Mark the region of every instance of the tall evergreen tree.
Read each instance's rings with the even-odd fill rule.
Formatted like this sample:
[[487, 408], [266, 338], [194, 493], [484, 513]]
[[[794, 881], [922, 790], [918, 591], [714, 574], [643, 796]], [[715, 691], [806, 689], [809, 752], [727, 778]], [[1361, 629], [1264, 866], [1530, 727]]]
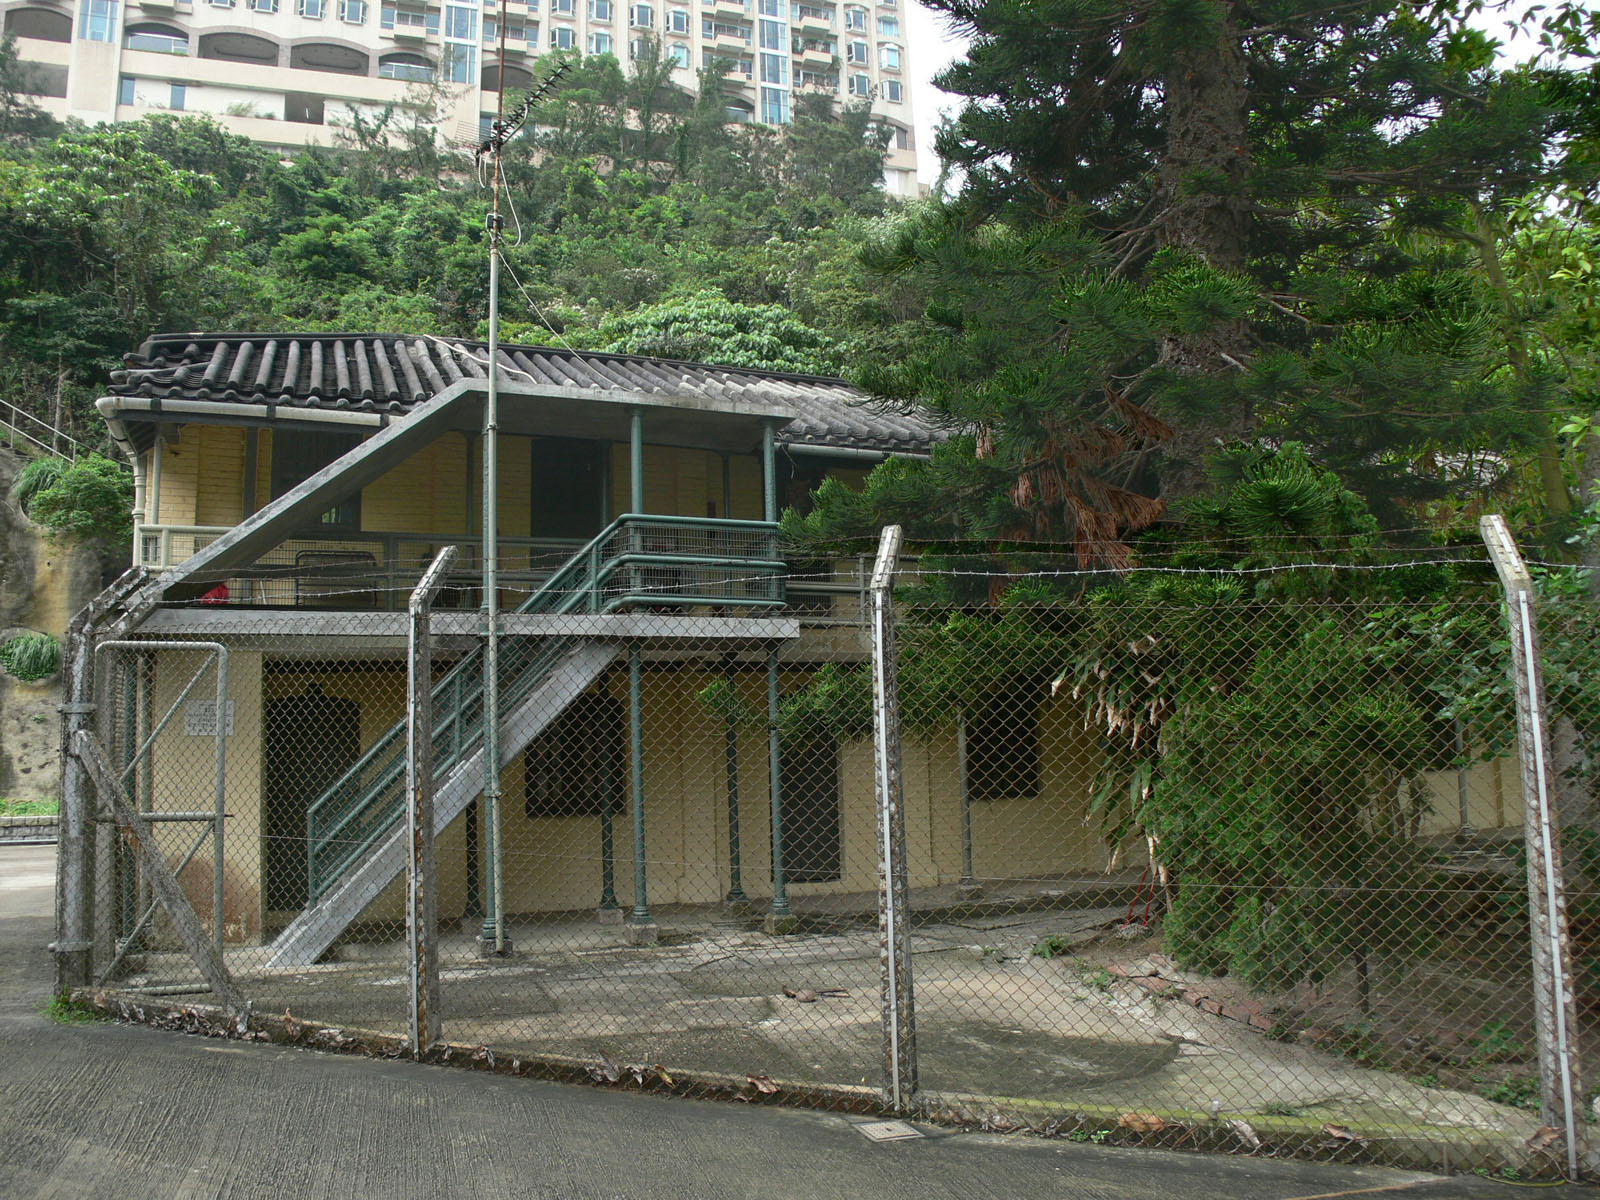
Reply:
[[[1125, 536], [1157, 519], [1166, 500], [1205, 489], [1205, 462], [1221, 442], [1295, 435], [1364, 493], [1385, 525], [1414, 522], [1414, 504], [1442, 493], [1449, 481], [1416, 471], [1423, 447], [1439, 462], [1465, 446], [1535, 444], [1549, 435], [1548, 399], [1505, 369], [1508, 342], [1471, 242], [1437, 237], [1540, 187], [1570, 180], [1558, 147], [1577, 119], [1555, 71], [1498, 72], [1487, 38], [1394, 0], [1334, 4], [1297, 0], [931, 0], [972, 38], [970, 53], [938, 81], [968, 103], [939, 137], [938, 151], [965, 175], [961, 191], [871, 247], [869, 258], [883, 270], [920, 276], [932, 297], [913, 353], [860, 367], [860, 381], [891, 402], [922, 404], [966, 435], [919, 473], [895, 467], [893, 483], [818, 519], [837, 531], [861, 519], [908, 515], [925, 526], [929, 490], [951, 496], [961, 531], [987, 538], [1071, 537], [1083, 558], [1116, 563], [1126, 555]], [[916, 495], [918, 512], [895, 512], [896, 494]]]

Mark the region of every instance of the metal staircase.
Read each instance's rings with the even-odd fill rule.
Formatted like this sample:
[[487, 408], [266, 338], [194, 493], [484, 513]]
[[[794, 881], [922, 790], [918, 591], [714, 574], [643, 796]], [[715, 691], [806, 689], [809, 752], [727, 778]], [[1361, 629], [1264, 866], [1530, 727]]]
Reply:
[[[776, 526], [765, 522], [631, 515], [619, 518], [556, 571], [514, 611], [525, 614], [605, 613], [633, 607], [731, 606], [762, 609], [783, 605], [783, 563], [776, 551]], [[307, 808], [309, 905], [272, 942], [269, 967], [305, 966], [314, 962], [404, 868], [404, 751], [406, 726], [403, 719], [383, 734], [350, 769]], [[537, 639], [503, 637], [500, 677], [501, 730], [500, 753], [502, 769], [604, 672], [622, 649], [578, 634]], [[460, 659], [434, 687], [435, 828], [441, 833], [483, 789], [483, 653], [481, 644]], [[662, 617], [662, 636], [671, 636], [671, 617]]]

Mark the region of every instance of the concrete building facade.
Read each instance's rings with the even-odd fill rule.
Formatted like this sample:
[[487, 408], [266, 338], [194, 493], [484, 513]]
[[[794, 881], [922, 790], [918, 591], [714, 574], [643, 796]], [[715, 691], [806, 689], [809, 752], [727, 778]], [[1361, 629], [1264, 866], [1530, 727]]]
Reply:
[[719, 57], [734, 63], [726, 84], [729, 121], [787, 124], [799, 93], [821, 91], [844, 103], [866, 99], [892, 132], [884, 184], [891, 195], [916, 193], [916, 157], [904, 0], [509, 0], [503, 63], [500, 57], [500, 0], [22, 0], [0, 0], [5, 32], [15, 36], [40, 106], [53, 116], [95, 123], [137, 119], [149, 111], [206, 113], [235, 133], [285, 149], [332, 142], [339, 126], [405, 98], [408, 90], [437, 79], [445, 94], [440, 133], [454, 140], [472, 140], [495, 109], [501, 87], [513, 92], [532, 85], [534, 60], [555, 49], [614, 56], [627, 67], [653, 39], [674, 63], [673, 83], [692, 94], [702, 69]]

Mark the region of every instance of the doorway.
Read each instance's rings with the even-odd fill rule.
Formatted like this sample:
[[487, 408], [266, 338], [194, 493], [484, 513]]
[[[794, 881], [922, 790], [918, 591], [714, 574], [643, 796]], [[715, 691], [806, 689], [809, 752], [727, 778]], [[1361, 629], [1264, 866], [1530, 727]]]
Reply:
[[781, 746], [781, 770], [784, 816], [784, 853], [786, 882], [798, 883], [839, 881], [842, 871], [842, 835], [841, 826], [838, 741], [831, 737], [814, 737]]
[[269, 701], [264, 712], [263, 869], [265, 907], [269, 914], [293, 915], [308, 903], [307, 807], [356, 762], [360, 752], [360, 706], [355, 700], [327, 695], [319, 682], [310, 682], [300, 694]]

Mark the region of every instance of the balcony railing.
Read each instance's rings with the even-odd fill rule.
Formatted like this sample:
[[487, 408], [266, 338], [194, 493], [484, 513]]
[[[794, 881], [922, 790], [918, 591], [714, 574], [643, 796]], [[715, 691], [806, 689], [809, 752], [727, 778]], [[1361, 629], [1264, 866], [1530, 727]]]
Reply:
[[[602, 611], [626, 604], [665, 607], [786, 604], [790, 611], [818, 617], [853, 613], [859, 573], [851, 562], [798, 564], [783, 559], [774, 527], [765, 523], [651, 514], [621, 518], [587, 546], [575, 539], [503, 538], [499, 540], [501, 601], [509, 609], [547, 585], [584, 549], [583, 575], [593, 592], [575, 611]], [[332, 532], [288, 539], [246, 566], [233, 566], [205, 580], [210, 586], [198, 606], [296, 607], [321, 610], [397, 611], [404, 608], [407, 597], [441, 546], [457, 545], [459, 555], [436, 607], [474, 610], [481, 604], [481, 541], [476, 534]], [[137, 540], [141, 563], [156, 572], [178, 565], [229, 531], [230, 526], [141, 525]]]

